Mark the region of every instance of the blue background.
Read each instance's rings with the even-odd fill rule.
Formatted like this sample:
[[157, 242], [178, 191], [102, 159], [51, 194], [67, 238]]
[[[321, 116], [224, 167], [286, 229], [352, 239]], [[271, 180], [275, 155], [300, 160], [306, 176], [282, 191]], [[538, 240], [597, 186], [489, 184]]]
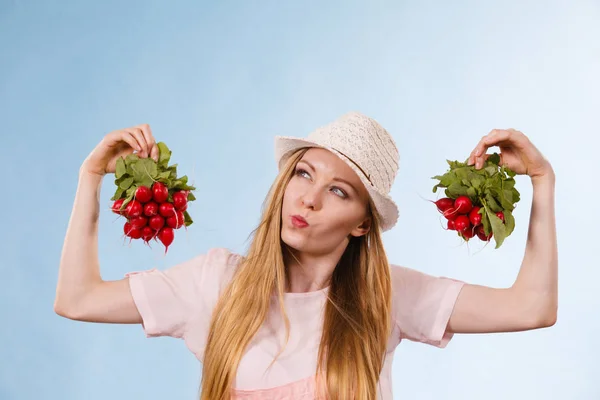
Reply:
[[111, 175], [103, 181], [99, 238], [102, 278], [119, 279], [129, 271], [168, 267], [218, 245], [242, 252], [259, 218], [260, 206], [276, 173], [273, 155], [273, 135], [301, 136], [353, 109], [377, 118], [394, 136], [401, 154], [400, 172], [391, 193], [402, 209], [397, 227], [383, 236], [392, 262], [428, 272], [493, 286], [508, 286], [514, 281], [524, 252], [531, 201], [531, 184], [525, 176], [516, 179], [523, 198], [515, 214], [517, 226], [500, 250], [461, 245], [457, 238], [440, 228], [439, 214], [422, 197], [433, 199], [431, 176], [446, 171], [445, 159], [465, 159], [481, 137], [494, 128], [516, 128], [526, 133], [552, 163], [557, 174], [557, 216], [560, 263], [560, 306], [558, 323], [550, 329], [510, 334], [456, 336], [446, 350], [404, 341], [396, 351], [393, 370], [394, 397], [412, 399], [600, 399], [597, 339], [600, 330], [596, 241], [598, 184], [596, 178], [600, 97], [600, 6], [594, 1], [469, 2], [415, 1], [248, 2], [138, 1], [0, 1], [0, 130], [4, 171], [0, 205], [3, 212], [0, 239], [2, 289], [0, 293], [0, 399], [194, 399], [198, 391], [201, 366], [181, 341], [168, 338], [146, 339], [140, 326], [88, 324], [60, 318], [52, 310], [62, 244], [73, 202], [80, 163], [108, 131], [149, 122], [157, 139], [166, 142], [173, 152], [172, 159], [199, 189], [189, 211], [196, 222], [187, 232], [179, 231], [166, 257], [160, 248], [122, 242], [122, 224], [107, 210], [115, 187]]

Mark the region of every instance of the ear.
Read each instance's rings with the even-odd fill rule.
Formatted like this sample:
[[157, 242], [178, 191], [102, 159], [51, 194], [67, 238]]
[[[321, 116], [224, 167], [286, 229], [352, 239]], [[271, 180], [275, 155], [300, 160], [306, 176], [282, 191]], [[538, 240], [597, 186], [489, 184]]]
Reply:
[[366, 235], [369, 231], [371, 227], [371, 221], [372, 223], [371, 217], [367, 217], [362, 223], [351, 231], [351, 236], [358, 237]]

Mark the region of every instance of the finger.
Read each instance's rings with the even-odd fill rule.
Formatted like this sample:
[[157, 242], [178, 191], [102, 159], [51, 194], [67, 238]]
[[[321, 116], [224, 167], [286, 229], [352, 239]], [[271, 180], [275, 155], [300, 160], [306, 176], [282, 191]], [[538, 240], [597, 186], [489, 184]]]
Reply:
[[512, 133], [505, 130], [495, 129], [491, 131], [487, 135], [483, 136], [471, 153], [469, 159], [469, 165], [476, 164], [482, 156], [486, 153], [489, 148], [497, 145], [509, 139]]
[[132, 148], [137, 151], [141, 151], [141, 148], [134, 136], [129, 132], [125, 130], [121, 130], [123, 131], [120, 131], [120, 135], [119, 138], [125, 142]]
[[151, 156], [157, 163], [159, 159], [159, 149], [156, 143], [155, 143], [152, 148], [151, 152]]
[[143, 135], [146, 142], [147, 146], [146, 150], [148, 155], [157, 161], [157, 157], [156, 159], [154, 155], [155, 140], [152, 134], [151, 127], [147, 124], [143, 124], [136, 127], [140, 129], [141, 129]]
[[133, 127], [135, 128], [130, 128], [124, 129], [133, 135], [138, 143], [141, 150], [139, 153], [140, 157], [146, 157], [147, 155], [146, 148], [147, 150], [147, 145], [142, 132], [141, 129], [137, 128]]

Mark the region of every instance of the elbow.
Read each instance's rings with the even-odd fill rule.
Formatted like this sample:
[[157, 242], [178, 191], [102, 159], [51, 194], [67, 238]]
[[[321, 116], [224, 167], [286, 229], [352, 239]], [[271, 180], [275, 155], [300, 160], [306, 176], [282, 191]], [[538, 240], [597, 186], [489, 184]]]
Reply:
[[530, 324], [530, 329], [540, 329], [547, 328], [551, 327], [555, 325], [557, 321], [557, 306], [554, 304], [550, 305], [546, 305], [543, 307], [537, 308], [535, 313], [533, 313], [533, 316], [529, 318]]
[[551, 327], [555, 325], [557, 321], [557, 308], [555, 307], [549, 307], [549, 309], [544, 313], [543, 314], [539, 320], [539, 328], [546, 328]]
[[58, 299], [56, 299], [54, 303], [54, 312], [59, 316], [71, 319], [71, 314], [68, 307], [66, 307], [63, 303], [58, 301]]
[[78, 320], [79, 318], [74, 306], [75, 302], [65, 300], [61, 299], [57, 296], [54, 302], [54, 312], [58, 315], [65, 318], [73, 320]]
[[528, 292], [525, 296], [520, 297], [520, 312], [523, 323], [523, 328], [527, 330], [532, 329], [539, 329], [551, 327], [555, 325], [557, 321], [558, 304], [556, 295], [545, 293], [541, 295], [533, 292]]

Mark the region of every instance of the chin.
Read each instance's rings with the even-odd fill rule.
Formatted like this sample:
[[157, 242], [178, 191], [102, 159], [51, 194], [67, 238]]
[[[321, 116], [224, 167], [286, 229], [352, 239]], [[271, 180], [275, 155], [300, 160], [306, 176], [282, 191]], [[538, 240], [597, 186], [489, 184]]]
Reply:
[[291, 230], [283, 226], [281, 234], [281, 240], [288, 246], [298, 251], [305, 251], [309, 248], [306, 236], [297, 231]]

